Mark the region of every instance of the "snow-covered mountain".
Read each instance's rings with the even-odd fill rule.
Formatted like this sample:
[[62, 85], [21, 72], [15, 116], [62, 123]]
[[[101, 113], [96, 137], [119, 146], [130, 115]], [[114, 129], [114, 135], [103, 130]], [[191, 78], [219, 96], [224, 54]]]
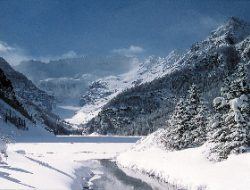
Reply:
[[16, 71], [2, 58], [0, 58], [0, 67], [6, 75], [7, 77], [12, 83], [14, 90], [17, 95], [17, 96], [26, 101], [29, 102], [29, 101], [36, 104], [36, 105], [41, 107], [50, 111], [52, 109], [54, 102], [54, 97], [49, 95], [45, 92], [37, 88], [32, 82], [33, 81], [28, 80], [27, 77], [20, 73]]
[[89, 86], [87, 91], [83, 95], [80, 101], [80, 105], [83, 107], [76, 113], [76, 115], [66, 121], [76, 124], [82, 124], [87, 122], [99, 113], [101, 109], [107, 102], [113, 98], [118, 94], [127, 89], [134, 87], [161, 77], [170, 72], [173, 67], [175, 62], [180, 58], [180, 54], [176, 51], [172, 51], [167, 57], [158, 57], [150, 56], [145, 60], [141, 62], [136, 58], [133, 58], [133, 63], [134, 67], [129, 71], [119, 75], [113, 75], [99, 79], [93, 82]]
[[66, 99], [78, 99], [79, 101], [81, 94], [83, 94], [87, 89], [87, 88], [91, 82], [97, 78], [97, 76], [90, 74], [82, 74], [81, 76], [69, 77], [49, 78], [41, 80], [38, 83], [39, 88], [44, 89], [47, 93], [52, 95], [56, 97], [61, 102]]
[[[1, 122], [0, 133], [2, 135], [10, 135], [14, 125], [17, 129], [28, 130], [30, 126], [34, 125], [35, 121], [31, 114], [25, 107], [22, 103], [21, 101], [15, 93], [14, 88], [11, 81], [8, 79], [4, 71], [0, 68], [0, 124]], [[2, 61], [4, 61], [3, 58]]]
[[87, 133], [97, 132], [103, 134], [111, 133], [114, 134], [126, 134], [130, 135], [139, 134], [146, 134], [155, 130], [160, 127], [164, 126], [166, 121], [173, 110], [178, 99], [186, 96], [187, 91], [192, 84], [196, 84], [202, 93], [202, 97], [209, 102], [215, 97], [219, 95], [219, 89], [225, 77], [233, 73], [238, 63], [242, 62], [246, 63], [250, 57], [250, 28], [249, 24], [236, 18], [230, 18], [226, 23], [211, 33], [208, 38], [191, 46], [191, 48], [177, 61], [168, 69], [164, 76], [147, 83], [136, 86], [119, 94], [109, 101], [95, 117], [83, 127]]
[[2, 120], [15, 126], [22, 129], [29, 130], [30, 127], [38, 126], [42, 126], [46, 128], [50, 131], [56, 133], [69, 133], [68, 128], [71, 126], [60, 120], [59, 116], [55, 115], [51, 111], [54, 101], [54, 97], [50, 96], [45, 92], [39, 89], [29, 80], [22, 74], [16, 71], [2, 58], [0, 58], [0, 74], [1, 78], [0, 85], [0, 105], [0, 115]]
[[131, 58], [126, 57], [122, 56], [114, 56], [87, 56], [75, 58], [69, 58], [65, 59], [53, 60], [47, 63], [46, 62], [34, 61], [34, 60], [23, 62], [14, 68], [23, 73], [27, 76], [40, 88], [50, 94], [54, 96], [59, 100], [62, 101], [66, 99], [80, 99], [81, 96], [86, 90], [89, 85], [98, 78], [108, 76], [112, 74], [119, 74], [123, 73], [127, 71], [131, 68], [132, 64]]

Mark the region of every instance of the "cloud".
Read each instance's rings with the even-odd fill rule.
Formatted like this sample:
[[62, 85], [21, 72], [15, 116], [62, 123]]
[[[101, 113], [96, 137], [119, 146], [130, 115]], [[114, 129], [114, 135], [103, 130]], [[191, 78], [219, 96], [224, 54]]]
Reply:
[[75, 58], [80, 56], [75, 52], [76, 51], [71, 50], [61, 55], [56, 56], [52, 56], [48, 55], [49, 56], [43, 56], [37, 57], [31, 56], [23, 49], [17, 46], [11, 46], [8, 44], [2, 41], [0, 41], [0, 56], [2, 57], [9, 63], [13, 66], [13, 65], [17, 65], [21, 63], [23, 61], [32, 60], [30, 59], [36, 60], [40, 60], [45, 62], [49, 62], [51, 60], [63, 59], [70, 58]]
[[28, 56], [24, 50], [18, 47], [13, 47], [4, 42], [0, 41], [0, 56], [7, 60], [11, 65], [17, 65], [22, 61], [28, 60], [31, 59], [31, 56]]
[[7, 52], [13, 50], [13, 48], [9, 46], [7, 46], [9, 45], [5, 43], [0, 41], [0, 52]]
[[132, 46], [130, 46], [127, 48], [113, 49], [112, 52], [117, 54], [126, 56], [131, 57], [142, 53], [143, 51], [144, 53], [144, 49], [142, 47], [138, 46], [130, 45]]
[[60, 55], [49, 55], [37, 57], [34, 57], [33, 59], [42, 61], [47, 63], [51, 61], [52, 60], [66, 59], [75, 58], [81, 57], [84, 55], [79, 55], [79, 54], [72, 50], [69, 51]]
[[64, 58], [74, 58], [78, 57], [77, 53], [75, 51], [71, 50], [72, 51], [69, 51], [65, 53], [60, 57]]

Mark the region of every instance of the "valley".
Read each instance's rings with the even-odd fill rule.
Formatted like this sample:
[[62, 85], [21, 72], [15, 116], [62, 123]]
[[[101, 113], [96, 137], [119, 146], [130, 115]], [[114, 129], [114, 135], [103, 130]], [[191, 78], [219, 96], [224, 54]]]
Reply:
[[[1, 26], [0, 53], [0, 190], [12, 189], [65, 190], [209, 190], [250, 190], [250, 41], [249, 2], [245, 1], [200, 2], [158, 1], [80, 1], [46, 1], [13, 1], [0, 2], [2, 8], [0, 19]], [[30, 35], [24, 34], [24, 28]], [[240, 17], [233, 16], [232, 12]]]

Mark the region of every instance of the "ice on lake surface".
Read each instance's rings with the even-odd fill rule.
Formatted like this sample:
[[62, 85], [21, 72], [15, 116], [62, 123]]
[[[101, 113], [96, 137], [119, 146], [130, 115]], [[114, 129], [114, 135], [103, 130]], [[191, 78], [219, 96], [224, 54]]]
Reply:
[[8, 159], [8, 165], [12, 166], [12, 168], [17, 168], [21, 171], [27, 170], [29, 173], [22, 174], [22, 176], [16, 174], [15, 171], [7, 171], [13, 178], [19, 180], [22, 184], [16, 184], [13, 187], [13, 181], [2, 179], [3, 187], [10, 188], [8, 187], [23, 188], [23, 184], [27, 184], [35, 188], [40, 187], [43, 183], [40, 179], [44, 176], [54, 176], [51, 178], [47, 179], [47, 185], [52, 186], [58, 189], [84, 189], [107, 190], [130, 190], [134, 189], [139, 190], [174, 190], [174, 188], [168, 184], [143, 174], [131, 170], [118, 167], [114, 161], [111, 161], [117, 157], [116, 156], [130, 148], [141, 137], [101, 136], [37, 136], [32, 137], [16, 137], [16, 143], [9, 144], [9, 149], [13, 152]]
[[[86, 166], [86, 171], [82, 170], [80, 177], [77, 177], [75, 171], [83, 167], [85, 161], [100, 159], [113, 159], [121, 152], [123, 152], [130, 148], [141, 137], [100, 136], [54, 136], [45, 134], [47, 135], [39, 135], [27, 136], [23, 135], [16, 136], [15, 141], [8, 144], [8, 150], [10, 153], [7, 160], [5, 160], [5, 166], [0, 167], [0, 188], [5, 189], [27, 189], [25, 185], [28, 185], [40, 190], [40, 187], [50, 188], [63, 190], [76, 189], [83, 189], [82, 178], [85, 173], [87, 177], [90, 172]], [[46, 183], [45, 185], [43, 179], [46, 178]], [[11, 179], [6, 177], [11, 176]]]
[[18, 138], [17, 136], [16, 141], [18, 142], [27, 143], [31, 142], [29, 143], [134, 143], [140, 139], [142, 137], [137, 137], [117, 136], [64, 136], [48, 137], [44, 137], [40, 136], [42, 137], [34, 137]]
[[140, 174], [133, 171], [125, 170], [121, 169], [117, 166], [115, 162], [108, 159], [102, 159], [98, 160], [90, 160], [85, 162], [83, 168], [78, 171], [81, 176], [81, 171], [85, 172], [83, 179], [83, 189], [104, 190], [113, 190], [117, 189], [122, 190], [174, 190], [175, 188], [168, 184], [149, 177], [143, 174]]

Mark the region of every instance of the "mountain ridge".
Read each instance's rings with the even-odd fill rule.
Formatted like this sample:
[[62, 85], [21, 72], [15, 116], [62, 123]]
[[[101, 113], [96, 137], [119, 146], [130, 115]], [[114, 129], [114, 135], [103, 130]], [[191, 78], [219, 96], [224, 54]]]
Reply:
[[236, 65], [240, 62], [245, 62], [249, 61], [249, 43], [250, 27], [245, 22], [235, 18], [230, 18], [226, 23], [215, 30], [204, 40], [195, 44], [174, 64], [175, 66], [172, 71], [161, 78], [148, 83], [131, 88], [115, 97], [106, 105], [105, 105], [100, 113], [88, 123], [82, 126], [87, 133], [97, 132], [103, 134], [107, 134], [144, 135], [149, 133], [164, 125], [169, 116], [172, 112], [176, 101], [181, 97], [185, 97], [187, 90], [192, 83], [196, 84], [203, 93], [208, 102], [218, 95], [219, 89], [224, 78], [233, 73]]
[[83, 106], [77, 114], [70, 119], [67, 119], [67, 121], [77, 124], [85, 123], [98, 114], [102, 107], [110, 100], [123, 91], [130, 88], [153, 80], [157, 78], [161, 77], [168, 72], [174, 66], [174, 62], [180, 58], [181, 54], [175, 50], [175, 51], [170, 52], [168, 56], [164, 57], [160, 57], [150, 56], [143, 61], [140, 61], [135, 58], [134, 62], [135, 62], [133, 69], [132, 69], [126, 73], [119, 75], [112, 75], [107, 77], [101, 78], [93, 82], [89, 85], [89, 89], [83, 95], [80, 101], [80, 105]]

